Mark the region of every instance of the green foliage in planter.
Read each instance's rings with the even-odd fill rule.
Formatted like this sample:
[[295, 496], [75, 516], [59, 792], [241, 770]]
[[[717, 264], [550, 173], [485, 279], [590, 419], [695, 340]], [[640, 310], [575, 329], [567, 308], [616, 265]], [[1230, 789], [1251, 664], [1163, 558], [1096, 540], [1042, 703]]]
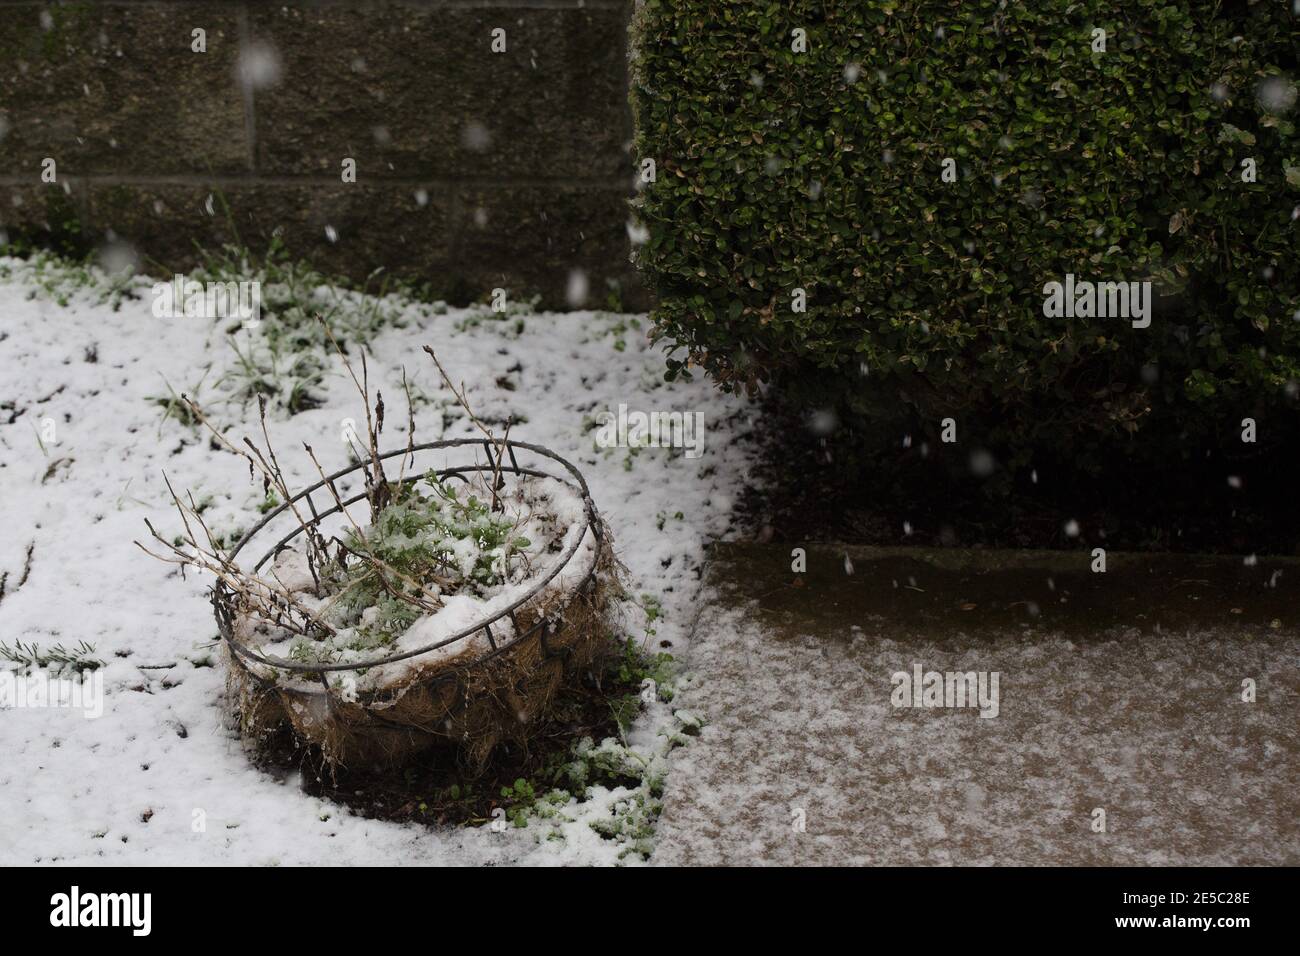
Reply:
[[[372, 557], [403, 575], [407, 582], [426, 584], [438, 579], [448, 580], [464, 592], [482, 595], [484, 590], [504, 583], [509, 570], [522, 559], [520, 554], [531, 542], [517, 531], [515, 518], [491, 511], [490, 503], [441, 480], [430, 470], [422, 480], [432, 494], [421, 493], [414, 484], [391, 486], [393, 498], [363, 537], [350, 528], [345, 535], [348, 552]], [[388, 593], [393, 580], [381, 581], [369, 562], [357, 561], [337, 588], [341, 595], [334, 618], [341, 626], [357, 626], [367, 647], [390, 644], [417, 620], [422, 612], [415, 606]], [[414, 584], [397, 584], [413, 595], [417, 593]], [[369, 621], [364, 616], [369, 608], [377, 609]]]
[[[1009, 3], [996, 0], [897, 0], [878, 3], [643, 0], [634, 17], [633, 82], [637, 158], [654, 158], [657, 173], [633, 202], [648, 237], [636, 254], [658, 297], [655, 332], [670, 341], [669, 376], [699, 367], [728, 389], [775, 380], [795, 400], [831, 405], [892, 428], [903, 421], [936, 431], [948, 415], [991, 445], [1013, 450], [1044, 446], [1084, 459], [1108, 437], [1151, 436], [1132, 444], [1162, 453], [1160, 435], [1190, 455], [1196, 441], [1238, 445], [1241, 417], [1261, 415], [1260, 443], [1268, 442], [1270, 423], [1293, 420], [1300, 365], [1300, 106], [1296, 102], [1300, 23], [1291, 1], [1152, 0]], [[1091, 282], [1151, 280], [1155, 303], [1150, 328], [1133, 328], [1126, 318], [1045, 318], [1044, 285], [1072, 273]], [[806, 313], [791, 308], [796, 288], [807, 290]], [[956, 162], [956, 182], [941, 179], [945, 157]], [[1242, 182], [1246, 158], [1255, 160], [1257, 181]], [[1105, 52], [1094, 51], [1094, 27], [1106, 30]], [[797, 28], [807, 32], [806, 53], [793, 50]]]

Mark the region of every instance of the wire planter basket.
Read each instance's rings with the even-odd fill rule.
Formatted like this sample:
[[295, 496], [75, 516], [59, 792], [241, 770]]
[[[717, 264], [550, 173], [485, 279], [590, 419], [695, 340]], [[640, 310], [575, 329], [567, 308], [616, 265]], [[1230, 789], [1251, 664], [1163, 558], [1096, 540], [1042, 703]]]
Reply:
[[[401, 479], [404, 485], [418, 481], [431, 472], [441, 481], [469, 483], [475, 475], [488, 475], [490, 481], [559, 481], [582, 499], [581, 531], [564, 535], [565, 545], [523, 593], [506, 602], [486, 602], [482, 615], [449, 635], [421, 646], [340, 663], [293, 660], [268, 655], [241, 638], [236, 595], [220, 580], [211, 595], [218, 628], [227, 650], [232, 695], [244, 736], [257, 742], [288, 724], [300, 741], [318, 746], [328, 763], [352, 767], [395, 766], [438, 744], [454, 746], [472, 766], [482, 766], [502, 741], [526, 742], [563, 684], [584, 672], [611, 647], [606, 617], [618, 577], [610, 538], [579, 469], [544, 446], [513, 440], [454, 439], [418, 444], [377, 455], [380, 461], [402, 457], [450, 459]], [[365, 491], [337, 499], [331, 493], [336, 483], [357, 477], [371, 462], [367, 459], [329, 475], [273, 509], [236, 544], [229, 556], [232, 561], [256, 547], [263, 549], [249, 570], [257, 575], [311, 526], [318, 530], [347, 517], [345, 509], [366, 499]], [[399, 675], [362, 692], [340, 692], [341, 678], [372, 673]], [[295, 506], [311, 518], [279, 529]]]

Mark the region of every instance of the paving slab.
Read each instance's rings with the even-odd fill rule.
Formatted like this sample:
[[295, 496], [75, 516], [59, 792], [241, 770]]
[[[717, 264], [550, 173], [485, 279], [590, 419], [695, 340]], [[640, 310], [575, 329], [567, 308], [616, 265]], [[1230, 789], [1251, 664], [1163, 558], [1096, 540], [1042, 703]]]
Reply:
[[[1248, 865], [1300, 863], [1300, 564], [1293, 560], [1107, 554], [1105, 572], [1094, 572], [1092, 552], [1020, 552], [810, 547], [802, 574], [788, 546], [723, 543], [714, 549], [678, 704], [705, 720], [701, 736], [675, 755], [653, 862], [664, 864]], [[968, 674], [974, 701], [962, 700]]]

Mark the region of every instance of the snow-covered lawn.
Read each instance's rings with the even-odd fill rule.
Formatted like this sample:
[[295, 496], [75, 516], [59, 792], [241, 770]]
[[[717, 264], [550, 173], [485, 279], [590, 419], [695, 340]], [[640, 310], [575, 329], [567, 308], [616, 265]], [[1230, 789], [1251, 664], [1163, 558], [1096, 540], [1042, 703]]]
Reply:
[[[265, 497], [244, 463], [150, 400], [188, 391], [236, 437], [257, 434], [255, 403], [223, 402], [222, 370], [236, 365], [224, 324], [201, 318], [155, 318], [148, 281], [138, 280], [116, 306], [93, 284], [65, 294], [37, 287], [26, 264], [0, 261], [0, 421], [0, 574], [8, 574], [0, 603], [0, 642], [72, 647], [85, 640], [104, 663], [105, 710], [97, 720], [70, 709], [0, 709], [0, 862], [204, 864], [614, 862], [621, 848], [588, 825], [626, 795], [599, 789], [559, 827], [564, 839], [543, 839], [541, 826], [494, 832], [489, 827], [439, 830], [367, 820], [304, 794], [296, 779], [280, 781], [254, 768], [225, 719], [223, 667], [204, 583], [144, 555], [132, 542], [146, 537], [145, 517], [163, 531], [176, 526], [162, 475], [195, 495], [214, 530], [232, 533], [256, 522]], [[370, 343], [372, 383], [389, 401], [388, 447], [405, 444], [401, 373], [404, 366], [417, 397], [417, 438], [427, 441], [475, 434], [420, 347], [431, 343], [452, 375], [463, 380], [480, 418], [516, 421], [511, 437], [548, 446], [583, 469], [638, 592], [662, 604], [652, 649], [685, 650], [705, 543], [723, 533], [748, 469], [747, 408], [701, 381], [668, 385], [662, 381], [662, 353], [645, 342], [643, 318], [595, 312], [543, 314], [433, 308], [392, 298], [384, 305], [399, 322], [386, 321]], [[336, 361], [327, 365], [323, 405], [290, 416], [281, 408], [271, 416], [272, 436], [292, 484], [315, 476], [301, 443], [310, 443], [328, 471], [348, 463], [342, 420], [364, 418], [357, 395]], [[593, 419], [622, 403], [635, 410], [704, 412], [704, 454], [696, 459], [668, 449], [598, 449]], [[645, 710], [628, 739], [648, 755], [671, 709], [657, 703]], [[260, 332], [240, 332], [251, 345]]]

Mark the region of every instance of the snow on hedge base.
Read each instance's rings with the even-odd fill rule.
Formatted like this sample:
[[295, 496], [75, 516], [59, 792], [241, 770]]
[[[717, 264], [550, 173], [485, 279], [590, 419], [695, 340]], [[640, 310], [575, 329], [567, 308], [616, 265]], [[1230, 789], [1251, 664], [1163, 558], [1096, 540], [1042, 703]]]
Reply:
[[[501, 465], [502, 497], [512, 518], [504, 536], [479, 536], [492, 518], [474, 513], [474, 541], [459, 537], [438, 505], [400, 514], [402, 544], [424, 544], [466, 572], [462, 585], [443, 596], [442, 606], [398, 627], [379, 626], [377, 602], [351, 608], [335, 594], [314, 595], [315, 579], [289, 537], [276, 542], [253, 569], [276, 579], [338, 628], [327, 640], [306, 640], [240, 609], [237, 595], [218, 584], [213, 595], [218, 624], [227, 645], [232, 694], [244, 736], [257, 743], [286, 725], [302, 740], [319, 747], [327, 761], [351, 767], [398, 765], [429, 748], [442, 743], [458, 747], [472, 765], [482, 765], [501, 741], [523, 743], [540, 723], [565, 680], [577, 677], [610, 647], [606, 622], [618, 584], [612, 543], [576, 468], [544, 449], [510, 441], [510, 463]], [[429, 498], [414, 489], [445, 491], [464, 468], [445, 468], [405, 482], [415, 493], [398, 505]], [[527, 450], [561, 463], [576, 483], [515, 465], [515, 450]], [[484, 443], [465, 440], [418, 446], [416, 450], [466, 445], [482, 448]], [[320, 525], [339, 509], [319, 511], [310, 503]], [[262, 532], [259, 526], [240, 543], [235, 554]], [[369, 540], [390, 540], [368, 528]]]

